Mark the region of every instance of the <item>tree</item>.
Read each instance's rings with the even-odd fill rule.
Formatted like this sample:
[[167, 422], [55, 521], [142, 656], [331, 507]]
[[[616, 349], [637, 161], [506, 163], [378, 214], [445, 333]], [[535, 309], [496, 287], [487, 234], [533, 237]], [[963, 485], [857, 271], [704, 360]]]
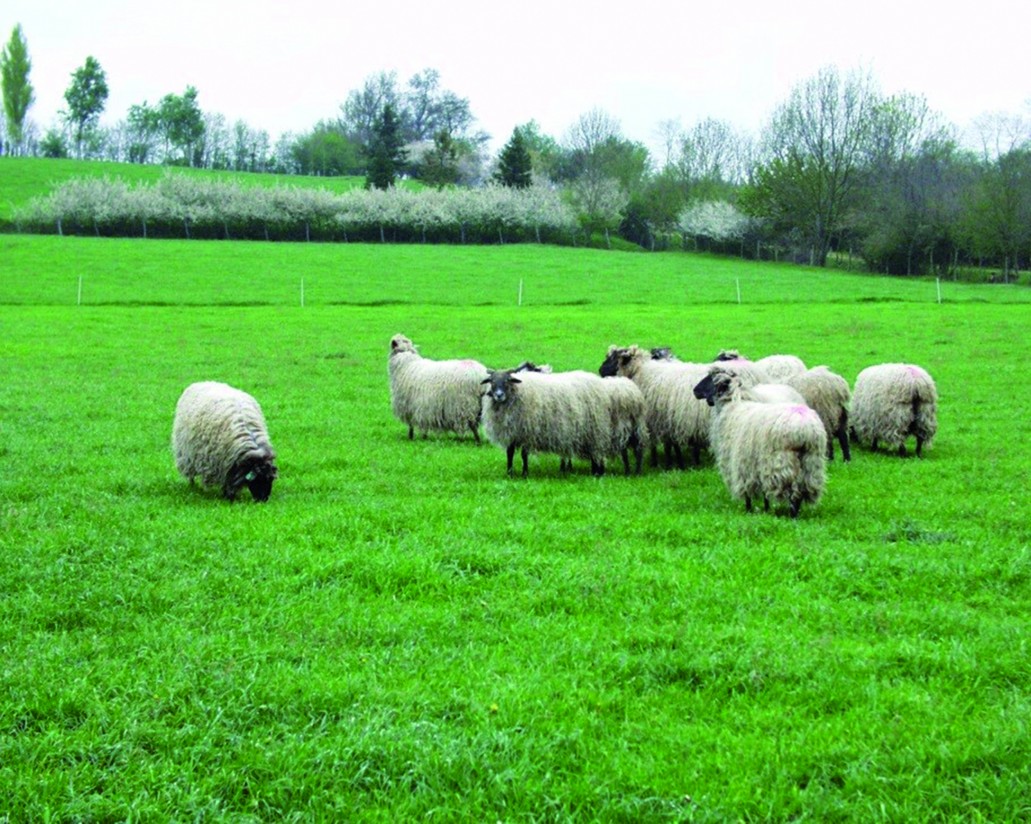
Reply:
[[520, 129], [515, 128], [509, 141], [503, 148], [499, 156], [498, 169], [493, 177], [504, 186], [518, 188], [526, 188], [532, 184], [532, 161], [528, 147]]
[[161, 132], [160, 113], [145, 101], [141, 104], [132, 104], [128, 110], [126, 126], [127, 149], [128, 161], [135, 163], [146, 163], [151, 160], [155, 149], [157, 139]]
[[177, 149], [181, 156], [178, 161], [181, 165], [192, 166], [199, 165], [199, 155], [205, 130], [204, 118], [197, 102], [198, 91], [192, 86], [187, 86], [183, 95], [166, 94], [158, 106], [158, 117], [165, 144], [166, 162], [172, 161], [173, 151]]
[[98, 61], [93, 56], [88, 56], [83, 66], [73, 73], [71, 83], [64, 96], [69, 108], [63, 115], [71, 128], [77, 155], [81, 158], [84, 153], [84, 146], [94, 135], [99, 118], [103, 112], [109, 92], [105, 74]]
[[401, 132], [401, 124], [393, 105], [387, 103], [374, 124], [372, 140], [366, 150], [369, 162], [366, 180], [366, 188], [386, 189], [391, 187], [403, 169], [407, 157]]
[[2, 84], [3, 104], [9, 142], [20, 148], [24, 138], [24, 130], [27, 113], [34, 101], [34, 91], [29, 79], [31, 61], [28, 55], [27, 46], [20, 24], [13, 28], [9, 42], [0, 53], [0, 84]]
[[440, 189], [453, 184], [457, 181], [459, 174], [458, 166], [459, 146], [446, 129], [440, 129], [434, 137], [433, 146], [423, 155], [421, 179], [430, 186]]
[[351, 91], [342, 107], [342, 118], [341, 125], [344, 132], [350, 139], [359, 145], [366, 147], [370, 146], [374, 140], [376, 123], [386, 106], [390, 105], [396, 114], [401, 104], [396, 72], [380, 72], [367, 78], [361, 89]]
[[359, 149], [336, 123], [319, 122], [309, 134], [299, 137], [292, 146], [291, 153], [297, 164], [299, 173], [308, 175], [337, 176], [356, 173], [359, 168]]
[[748, 195], [742, 202], [754, 216], [772, 220], [785, 232], [794, 231], [813, 264], [825, 267], [829, 252], [857, 195], [858, 170], [864, 157], [873, 120], [870, 114], [879, 100], [867, 75], [855, 73], [842, 80], [834, 68], [827, 68], [795, 87], [787, 101], [778, 108], [766, 130], [765, 139], [766, 160], [757, 171]]

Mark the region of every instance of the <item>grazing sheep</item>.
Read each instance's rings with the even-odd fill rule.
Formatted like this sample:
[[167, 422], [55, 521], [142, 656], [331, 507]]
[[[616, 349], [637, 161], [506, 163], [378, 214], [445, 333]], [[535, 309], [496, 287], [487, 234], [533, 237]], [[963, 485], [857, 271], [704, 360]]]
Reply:
[[892, 448], [897, 448], [899, 456], [907, 455], [905, 441], [912, 434], [916, 439], [916, 456], [921, 456], [924, 445], [930, 446], [937, 431], [937, 390], [932, 377], [921, 367], [909, 364], [890, 363], [871, 366], [859, 372], [853, 391], [850, 418], [852, 432], [859, 442], [869, 444], [875, 450], [881, 441]]
[[756, 402], [752, 389], [742, 387], [739, 376], [721, 364], [714, 364], [694, 389], [695, 396], [713, 406], [712, 443], [719, 472], [732, 496], [745, 501], [746, 511], [751, 511], [753, 498], [761, 496], [768, 511], [771, 498], [788, 501], [792, 517], [797, 517], [803, 503], [816, 503], [821, 496], [825, 485], [826, 442], [827, 437], [823, 424], [816, 412], [804, 404]]
[[421, 356], [412, 341], [400, 333], [391, 339], [388, 366], [392, 409], [395, 416], [408, 426], [408, 437], [413, 440], [416, 427], [424, 436], [430, 431], [450, 431], [461, 434], [467, 430], [471, 431], [476, 442], [480, 442], [479, 429], [482, 390], [481, 383], [488, 369], [477, 361], [468, 359], [435, 361]]
[[831, 371], [825, 366], [818, 366], [803, 372], [787, 376], [783, 379], [784, 383], [798, 390], [804, 399], [805, 403], [817, 412], [824, 424], [828, 436], [827, 449], [827, 460], [834, 460], [834, 439], [837, 438], [844, 462], [850, 461], [850, 449], [847, 430], [849, 415], [848, 407], [850, 399], [850, 391], [848, 383], [843, 377]]
[[564, 464], [575, 456], [590, 460], [593, 475], [604, 474], [604, 459], [612, 444], [610, 410], [600, 386], [602, 379], [585, 372], [545, 373], [527, 371], [517, 374], [510, 370], [492, 370], [482, 382], [487, 386], [482, 398], [482, 417], [487, 439], [506, 450], [508, 474], [512, 474], [515, 449], [521, 450], [523, 476], [528, 476], [528, 456], [530, 452], [548, 452], [559, 454]]
[[650, 352], [638, 346], [622, 347], [611, 346], [605, 363], [615, 362], [618, 376], [629, 378], [640, 388], [645, 400], [647, 414], [646, 423], [648, 432], [654, 443], [665, 443], [667, 468], [675, 457], [679, 466], [684, 468], [683, 447], [690, 447], [692, 451], [692, 463], [697, 466], [700, 462], [700, 451], [709, 443], [710, 413], [708, 407], [693, 396], [693, 387], [706, 375], [707, 365], [660, 359], [653, 359]]
[[176, 465], [180, 474], [192, 483], [198, 475], [206, 486], [221, 485], [223, 495], [232, 501], [245, 483], [256, 501], [267, 501], [278, 472], [274, 462], [275, 457], [261, 408], [251, 395], [220, 382], [198, 382], [186, 387], [177, 402], [172, 433], [172, 447]]

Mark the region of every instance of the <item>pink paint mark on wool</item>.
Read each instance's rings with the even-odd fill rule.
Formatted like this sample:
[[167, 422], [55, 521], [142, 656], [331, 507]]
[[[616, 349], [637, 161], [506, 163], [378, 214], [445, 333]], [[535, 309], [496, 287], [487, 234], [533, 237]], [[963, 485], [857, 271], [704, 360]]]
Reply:
[[791, 414], [800, 416], [805, 418], [817, 415], [810, 407], [803, 405], [793, 405], [790, 410]]
[[917, 366], [911, 365], [907, 365], [907, 369], [910, 374], [914, 377], [924, 377], [926, 374], [925, 370]]

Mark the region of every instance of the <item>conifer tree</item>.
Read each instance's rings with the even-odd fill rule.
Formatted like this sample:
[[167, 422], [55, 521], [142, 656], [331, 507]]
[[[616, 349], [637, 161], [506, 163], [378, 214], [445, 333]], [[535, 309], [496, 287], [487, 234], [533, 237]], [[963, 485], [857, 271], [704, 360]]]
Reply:
[[512, 136], [500, 153], [498, 170], [495, 174], [495, 179], [505, 186], [517, 188], [526, 188], [530, 186], [532, 181], [532, 163], [530, 154], [524, 138], [520, 129], [516, 128], [513, 132]]
[[372, 140], [366, 151], [369, 161], [366, 179], [366, 188], [386, 189], [392, 186], [398, 176], [403, 170], [407, 157], [401, 132], [401, 123], [392, 104], [387, 103], [373, 126]]

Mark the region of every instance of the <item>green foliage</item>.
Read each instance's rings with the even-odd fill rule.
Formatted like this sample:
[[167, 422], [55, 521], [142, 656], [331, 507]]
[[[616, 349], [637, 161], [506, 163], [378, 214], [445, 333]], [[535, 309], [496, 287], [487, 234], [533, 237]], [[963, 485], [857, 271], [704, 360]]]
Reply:
[[197, 89], [188, 85], [183, 95], [168, 94], [163, 97], [157, 109], [157, 123], [170, 150], [178, 150], [179, 154], [177, 165], [198, 166], [197, 156], [205, 130], [203, 114], [199, 107]]
[[328, 123], [321, 123], [310, 134], [299, 137], [293, 144], [291, 152], [300, 173], [306, 175], [333, 176], [356, 174], [360, 168], [359, 156], [360, 148], [342, 132], [338, 126]]
[[380, 115], [374, 123], [372, 140], [365, 150], [368, 157], [368, 166], [366, 181], [366, 188], [386, 189], [394, 185], [396, 179], [403, 171], [406, 158], [400, 122], [393, 106], [388, 103], [383, 108]]
[[520, 130], [517, 127], [499, 155], [498, 168], [494, 176], [495, 180], [505, 186], [517, 188], [526, 188], [532, 184], [532, 159], [525, 140]]
[[3, 107], [9, 139], [18, 148], [23, 140], [25, 120], [28, 110], [34, 102], [34, 90], [30, 81], [31, 63], [28, 53], [27, 44], [20, 24], [16, 24], [6, 45], [0, 53], [0, 90], [2, 90]]
[[459, 146], [447, 130], [442, 129], [434, 135], [433, 146], [423, 157], [419, 172], [419, 177], [425, 184], [439, 189], [456, 183], [458, 179], [458, 168]]
[[88, 56], [83, 66], [73, 72], [71, 84], [65, 92], [64, 97], [68, 107], [65, 113], [65, 119], [71, 127], [77, 154], [80, 158], [84, 156], [86, 147], [95, 133], [99, 117], [103, 113], [109, 92], [105, 73], [96, 58]]
[[[1026, 621], [1031, 561], [1026, 529], [1027, 427], [1000, 386], [1019, 380], [1028, 355], [1025, 290], [956, 286], [939, 307], [927, 281], [856, 277], [683, 255], [629, 255], [543, 247], [443, 248], [195, 243], [0, 236], [0, 456], [0, 518], [3, 666], [0, 670], [0, 807], [15, 820], [361, 820], [838, 821], [1021, 820], [1027, 817], [1031, 758]], [[596, 369], [611, 342], [668, 343], [681, 357], [704, 360], [728, 344], [755, 355], [790, 350], [853, 378], [868, 363], [903, 358], [927, 365], [942, 390], [940, 438], [922, 461], [858, 451], [851, 465], [831, 464], [826, 498], [799, 520], [745, 512], [725, 492], [714, 467], [592, 479], [584, 466], [563, 477], [554, 456], [533, 456], [529, 480], [505, 478], [501, 450], [445, 435], [410, 442], [388, 408], [386, 342], [402, 330], [430, 357], [472, 357], [502, 367], [529, 357], [563, 368]], [[168, 445], [175, 399], [190, 381], [220, 378], [252, 392], [263, 405], [282, 470], [268, 504], [231, 503], [176, 476]], [[77, 275], [83, 274], [84, 306], [74, 306]], [[733, 303], [734, 280], [740, 280], [747, 305]]]

